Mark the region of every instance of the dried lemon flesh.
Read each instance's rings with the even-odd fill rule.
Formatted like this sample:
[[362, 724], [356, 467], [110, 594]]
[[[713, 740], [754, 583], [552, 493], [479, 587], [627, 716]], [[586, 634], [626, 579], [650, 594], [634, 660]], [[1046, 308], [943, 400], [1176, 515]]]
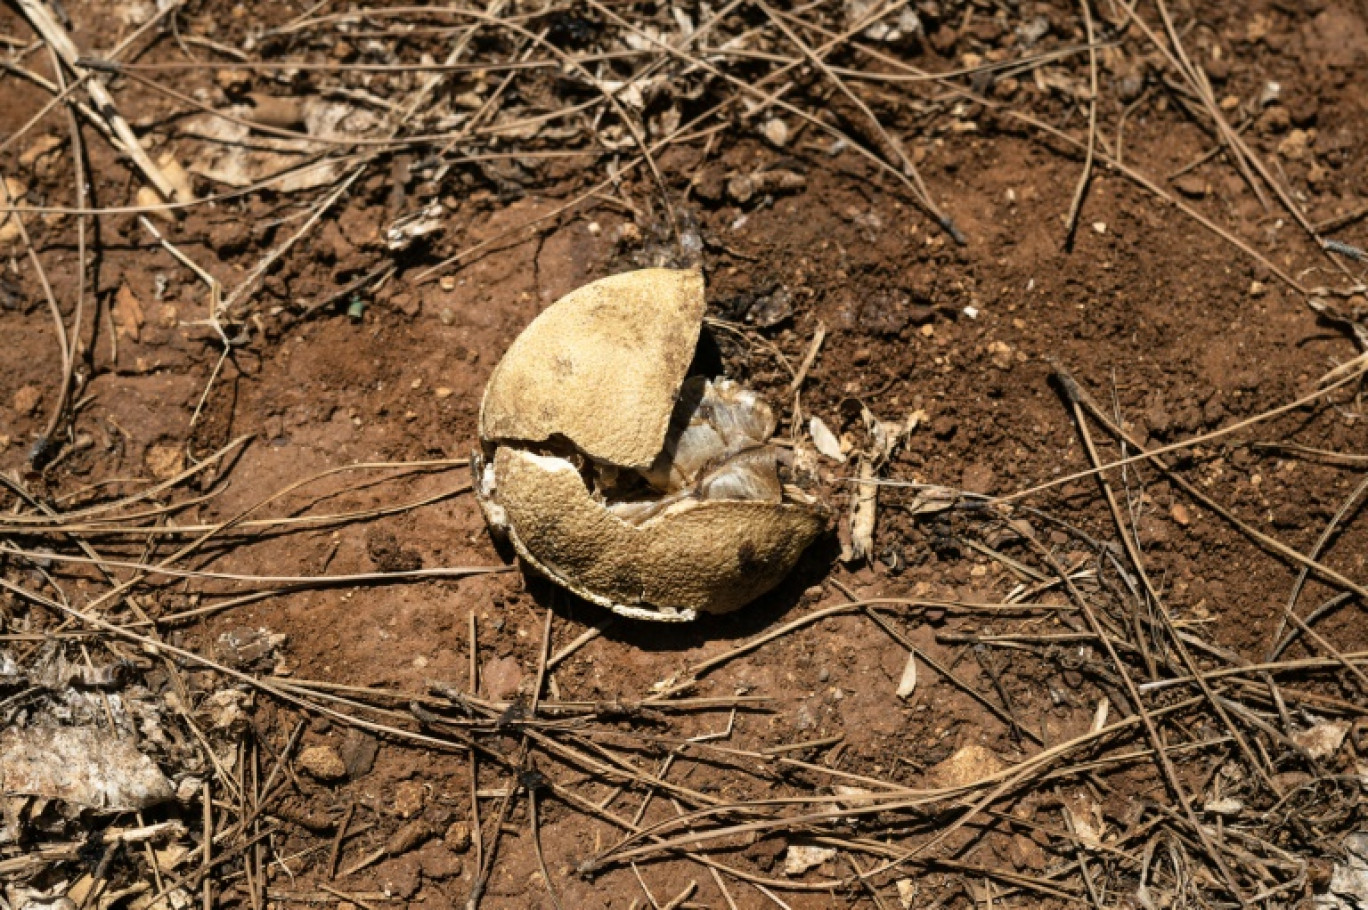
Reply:
[[704, 309], [702, 279], [696, 272], [651, 269], [606, 278], [569, 294], [540, 314], [513, 343], [491, 378], [481, 409], [481, 448], [475, 457], [476, 493], [492, 530], [507, 536], [520, 556], [534, 569], [585, 598], [626, 615], [657, 620], [688, 620], [700, 612], [725, 612], [741, 606], [778, 584], [825, 525], [825, 509], [795, 486], [783, 483], [783, 451], [769, 443], [776, 426], [775, 414], [759, 396], [728, 380], [685, 376], [698, 337]]

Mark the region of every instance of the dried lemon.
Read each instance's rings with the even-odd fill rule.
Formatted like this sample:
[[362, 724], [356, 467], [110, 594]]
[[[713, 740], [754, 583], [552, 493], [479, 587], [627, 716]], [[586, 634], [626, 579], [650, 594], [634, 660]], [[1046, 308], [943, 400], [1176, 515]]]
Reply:
[[826, 510], [813, 498], [780, 478], [784, 452], [769, 443], [777, 421], [761, 397], [728, 380], [687, 376], [701, 328], [705, 306], [702, 276], [696, 272], [649, 268], [599, 280], [566, 295], [540, 314], [515, 340], [492, 374], [479, 413], [481, 448], [474, 460], [476, 494], [489, 525], [535, 570], [586, 599], [632, 617], [676, 621], [734, 610], [776, 586], [825, 526]]

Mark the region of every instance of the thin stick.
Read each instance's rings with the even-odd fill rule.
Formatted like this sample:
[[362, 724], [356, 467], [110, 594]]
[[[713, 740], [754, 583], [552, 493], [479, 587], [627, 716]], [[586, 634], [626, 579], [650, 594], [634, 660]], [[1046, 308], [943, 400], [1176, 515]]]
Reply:
[[[1098, 475], [1125, 548], [1149, 601], [1156, 609], [1184, 667], [1196, 681], [1216, 713], [1229, 730], [1249, 763], [1259, 775], [1268, 789], [1281, 799], [1283, 792], [1265, 769], [1237, 726], [1233, 723], [1178, 633], [1169, 613], [1150, 580], [1143, 560], [1132, 536], [1128, 532], [1116, 501], [1103, 475]], [[1089, 458], [1095, 466], [1101, 462], [1086, 423], [1081, 402], [1075, 397], [1069, 397], [1069, 403]], [[1154, 679], [1157, 674], [1151, 669], [1150, 677]], [[1078, 388], [1065, 383], [1064, 388]], [[1144, 648], [1142, 636], [1138, 642]]]
[[552, 630], [553, 610], [548, 606], [545, 616], [543, 635], [538, 656], [538, 667], [530, 703], [529, 714], [534, 717], [536, 716], [547, 671], [548, 660], [552, 637]]
[[[1365, 476], [1344, 501], [1328, 523], [1308, 554], [1309, 558], [1318, 561], [1321, 553], [1333, 535], [1335, 529], [1368, 489], [1368, 476]], [[1273, 636], [1267, 659], [1272, 660], [1277, 656], [1272, 649], [1281, 640], [1287, 625], [1287, 616], [1294, 616], [1297, 602], [1310, 573], [1309, 567], [1303, 566], [1294, 582], [1285, 607], [1285, 616], [1281, 619], [1277, 630]]]
[[[107, 122], [117, 137], [120, 150], [131, 159], [164, 199], [176, 198], [175, 188], [159, 167], [150, 158], [129, 124], [119, 113], [102, 80], [93, 76], [86, 80], [85, 87], [99, 113]], [[71, 38], [40, 0], [16, 0], [34, 28], [74, 72], [79, 72], [82, 56]]]
[[337, 876], [337, 865], [340, 858], [342, 846], [347, 836], [349, 827], [356, 810], [356, 802], [350, 802], [334, 838], [330, 851], [328, 863], [328, 880], [334, 880]]
[[[1368, 598], [1368, 588], [1320, 562], [1308, 557], [1278, 540], [1257, 530], [1243, 521], [1173, 470], [1165, 461], [1157, 456], [1161, 450], [1147, 451], [1130, 436], [1112, 422], [1077, 381], [1062, 370], [1056, 372], [1068, 395], [1075, 395], [1093, 418], [1112, 435], [1125, 441], [1139, 452], [1137, 456], [1122, 460], [1128, 462], [1141, 459], [1152, 461], [1167, 478], [1199, 503], [1234, 525], [1243, 533], [1268, 550], [1300, 565], [1307, 567], [1321, 579], [1353, 592], [1359, 596]], [[1118, 466], [1121, 462], [1114, 462], [1089, 473], [1097, 473]]]
[[528, 787], [529, 803], [529, 816], [535, 855], [551, 901], [556, 910], [563, 910], [562, 906], [551, 878], [544, 856], [541, 842], [536, 787]]
[[211, 784], [207, 779], [202, 786], [203, 832], [201, 873], [203, 877], [203, 892], [202, 897], [204, 910], [212, 910], [213, 902], [213, 885], [212, 878], [208, 873], [212, 867], [211, 858], [213, 839]]
[[587, 629], [559, 651], [552, 655], [547, 661], [546, 667], [548, 671], [552, 670], [562, 662], [570, 657], [581, 648], [601, 635], [605, 629], [614, 624], [616, 617], [610, 616]]
[[[471, 832], [476, 868], [482, 868], [484, 849], [478, 794], [479, 760], [476, 750], [468, 751], [469, 792], [471, 823]], [[473, 607], [468, 615], [468, 691], [473, 694], [477, 693], [479, 685], [477, 620]]]
[[810, 369], [815, 361], [821, 348], [827, 332], [825, 324], [819, 320], [811, 342], [804, 358], [789, 385], [790, 394], [796, 393], [802, 386]]
[[1097, 116], [1099, 89], [1098, 84], [1098, 71], [1094, 38], [1094, 27], [1088, 0], [1079, 0], [1085, 24], [1088, 49], [1090, 79], [1089, 130], [1084, 165], [1074, 193], [1066, 223], [1065, 240], [1064, 245], [1066, 249], [1072, 249], [1081, 208], [1092, 174], [1097, 138]]
[[[1049, 550], [1031, 533], [1026, 537], [1061, 578], [1071, 597], [1083, 613], [1094, 634], [1100, 639], [1125, 687], [1133, 707], [1143, 724], [1167, 784], [1189, 823], [1196, 832], [1206, 853], [1225, 880], [1226, 886], [1242, 906], [1248, 906], [1248, 901], [1225, 860], [1196, 815], [1190, 801], [1167, 751], [1167, 747], [1128, 669], [1117, 653], [1109, 637], [1104, 635], [1102, 627], [1090, 605]], [[933, 842], [941, 842], [946, 835], [937, 835]], [[960, 826], [963, 820], [957, 820], [952, 829]]]
[[[1050, 489], [1127, 465], [1150, 460], [1167, 453], [1194, 447], [1301, 408], [1360, 378], [1364, 371], [1360, 369], [1296, 400], [1219, 429], [1134, 455], [1116, 460], [1096, 468], [1078, 472], [1014, 493], [987, 499], [989, 504], [1004, 504], [1033, 496]], [[1140, 448], [1127, 438], [1133, 447]]]
[[919, 172], [898, 141], [890, 135], [868, 105], [846, 85], [814, 51], [784, 22], [783, 18], [762, 0], [754, 0], [781, 32], [797, 47], [810, 63], [826, 75], [846, 98], [868, 119], [883, 150], [891, 151], [901, 165], [903, 173], [911, 180], [916, 200], [959, 244], [965, 240], [952, 221], [936, 204], [926, 187]]

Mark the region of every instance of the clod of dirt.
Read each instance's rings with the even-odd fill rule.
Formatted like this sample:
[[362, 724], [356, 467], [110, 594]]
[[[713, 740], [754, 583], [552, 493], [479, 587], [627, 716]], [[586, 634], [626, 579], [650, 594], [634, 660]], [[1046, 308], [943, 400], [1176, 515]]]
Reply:
[[1003, 761], [996, 755], [981, 745], [971, 743], [960, 748], [951, 755], [930, 769], [930, 775], [941, 787], [959, 787], [979, 782], [997, 773], [1006, 767]]
[[395, 534], [388, 530], [376, 530], [367, 535], [367, 546], [368, 554], [379, 570], [385, 572], [413, 571], [421, 568], [423, 563], [422, 556], [417, 551], [403, 546]]
[[523, 678], [521, 666], [515, 657], [508, 656], [501, 658], [491, 658], [485, 662], [481, 670], [481, 678], [485, 692], [491, 698], [497, 700], [505, 699], [517, 693]]
[[173, 792], [169, 781], [153, 761], [138, 751], [132, 741], [86, 727], [10, 729], [0, 733], [0, 791], [7, 795], [36, 796], [105, 811], [135, 811], [171, 799]]
[[426, 803], [426, 790], [420, 782], [412, 780], [400, 782], [395, 789], [389, 809], [400, 818], [413, 818], [421, 812]]
[[296, 763], [308, 774], [318, 780], [326, 782], [339, 780], [346, 775], [346, 765], [338, 754], [330, 745], [314, 745], [302, 750]]
[[448, 849], [456, 853], [462, 853], [469, 849], [472, 840], [469, 822], [461, 821], [455, 821], [449, 826], [444, 834], [443, 841]]
[[507, 538], [531, 568], [588, 600], [630, 617], [675, 621], [735, 610], [777, 585], [825, 525], [826, 511], [815, 499], [781, 477], [781, 451], [768, 443], [777, 425], [772, 411], [758, 396], [729, 381], [686, 376], [699, 336], [705, 305], [701, 276], [693, 271], [648, 269], [605, 278], [572, 292], [539, 315], [512, 344], [490, 379], [480, 412], [481, 449], [473, 458], [477, 496], [492, 531]]
[[20, 416], [29, 416], [35, 412], [42, 398], [42, 391], [37, 385], [29, 384], [21, 387], [15, 392], [12, 401], [12, 406], [15, 413]]
[[460, 877], [463, 871], [463, 861], [450, 849], [435, 841], [424, 845], [415, 855], [424, 878], [439, 881]]
[[430, 839], [435, 833], [429, 823], [421, 819], [416, 819], [402, 826], [386, 841], [385, 848], [386, 853], [391, 856], [397, 856], [406, 853]]

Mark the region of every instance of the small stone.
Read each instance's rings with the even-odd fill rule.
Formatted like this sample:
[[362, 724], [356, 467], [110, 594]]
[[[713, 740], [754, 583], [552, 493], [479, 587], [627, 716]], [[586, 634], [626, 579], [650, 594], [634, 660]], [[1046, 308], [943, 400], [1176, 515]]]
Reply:
[[425, 820], [415, 819], [402, 826], [386, 841], [385, 852], [391, 856], [401, 855], [417, 847], [432, 837], [434, 832], [429, 824]]
[[765, 121], [761, 128], [762, 135], [772, 144], [778, 147], [784, 147], [788, 142], [790, 133], [786, 123], [777, 117]]
[[455, 821], [447, 829], [443, 837], [443, 841], [448, 849], [457, 853], [462, 853], [469, 849], [472, 841], [470, 826], [467, 821]]
[[930, 40], [933, 48], [943, 56], [949, 56], [954, 48], [959, 36], [957, 30], [943, 25], [930, 35]]
[[1183, 503], [1177, 503], [1172, 506], [1169, 514], [1173, 521], [1182, 527], [1186, 527], [1190, 525], [1192, 520], [1190, 510]]
[[1299, 161], [1308, 157], [1310, 149], [1310, 138], [1308, 133], [1301, 129], [1292, 129], [1278, 145], [1277, 150], [1280, 155], [1290, 161]]
[[29, 384], [19, 388], [15, 393], [12, 399], [12, 407], [19, 416], [29, 416], [36, 410], [42, 397], [42, 391], [38, 385]]
[[339, 780], [346, 776], [346, 766], [336, 751], [329, 745], [316, 745], [303, 749], [296, 762], [304, 771], [317, 780], [326, 782]]
[[443, 325], [450, 326], [454, 324], [456, 320], [456, 315], [452, 308], [446, 307], [440, 310], [439, 319]]
[[748, 175], [737, 175], [730, 178], [727, 183], [727, 195], [734, 201], [738, 203], [748, 202], [755, 194], [757, 189], [755, 179]]
[[1251, 281], [1249, 288], [1249, 294], [1253, 297], [1262, 297], [1267, 291], [1267, 285], [1257, 280]]
[[152, 445], [145, 454], [144, 461], [151, 474], [158, 480], [167, 480], [181, 473], [184, 467], [184, 452], [180, 447], [171, 445]]
[[1228, 817], [1236, 817], [1245, 809], [1244, 802], [1232, 797], [1225, 797], [1206, 801], [1203, 807], [1204, 811], [1208, 813]]
[[1012, 348], [1003, 341], [993, 341], [988, 344], [986, 349], [993, 366], [1000, 370], [1010, 369], [1014, 360], [1014, 353]]
[[412, 818], [421, 812], [426, 802], [426, 790], [422, 783], [410, 780], [401, 782], [396, 787], [390, 808], [392, 812], [402, 818]]
[[1195, 175], [1188, 174], [1173, 180], [1174, 187], [1183, 195], [1195, 199], [1203, 198], [1207, 193], [1207, 185], [1205, 181]]
[[1098, 221], [1092, 224], [1093, 230], [1100, 235], [1106, 235], [1108, 228], [1106, 222]]
[[240, 69], [222, 69], [215, 72], [214, 78], [217, 85], [230, 95], [237, 95], [245, 93], [251, 86], [251, 77], [248, 71]]
[[452, 396], [453, 390], [448, 387], [439, 387], [434, 390], [435, 397], [439, 400], [444, 400]]

